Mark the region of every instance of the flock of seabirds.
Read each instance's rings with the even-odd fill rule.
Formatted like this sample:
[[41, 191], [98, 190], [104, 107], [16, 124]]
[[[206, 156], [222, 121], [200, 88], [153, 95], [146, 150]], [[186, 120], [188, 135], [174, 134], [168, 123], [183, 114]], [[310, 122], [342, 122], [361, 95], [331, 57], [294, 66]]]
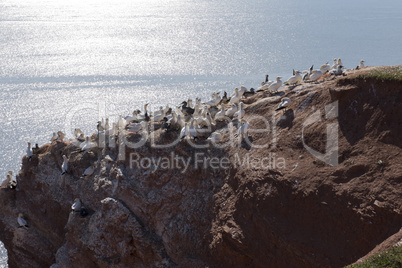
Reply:
[[[334, 60], [332, 65], [327, 63], [315, 70], [313, 65], [307, 70], [302, 72], [297, 70], [293, 70], [293, 74], [286, 82], [282, 82], [281, 77], [277, 77], [274, 81], [269, 80], [268, 74], [257, 91], [252, 88], [248, 91], [243, 85], [240, 89], [236, 88], [234, 94], [228, 98], [226, 91], [221, 98], [218, 93], [213, 93], [211, 100], [201, 104], [201, 99], [197, 98], [194, 105], [191, 99], [184, 101], [174, 110], [167, 106], [166, 108], [160, 107], [159, 111], [152, 114], [147, 111], [148, 104], [144, 104], [144, 112], [142, 115], [140, 110], [135, 110], [132, 115], [124, 118], [121, 115], [117, 123], [113, 123], [111, 128], [108, 118], [97, 123], [98, 137], [101, 133], [107, 136], [116, 136], [121, 131], [125, 131], [126, 134], [136, 134], [142, 131], [148, 132], [150, 124], [159, 124], [161, 128], [167, 131], [180, 131], [179, 139], [191, 139], [197, 141], [200, 133], [204, 134], [208, 133], [207, 141], [217, 144], [221, 141], [222, 133], [215, 131], [213, 133], [210, 127], [207, 132], [205, 129], [211, 126], [215, 126], [218, 121], [225, 121], [231, 123], [236, 121], [238, 126], [236, 136], [240, 144], [247, 135], [249, 124], [244, 118], [245, 112], [242, 100], [260, 92], [267, 92], [273, 94], [278, 92], [282, 85], [296, 86], [304, 82], [316, 82], [325, 75], [345, 75], [345, 69], [340, 58]], [[79, 129], [75, 129], [74, 133], [75, 138], [68, 141], [80, 148], [80, 152], [85, 152], [98, 147], [97, 143], [91, 141], [89, 136], [85, 136], [83, 132]], [[17, 181], [13, 176], [13, 172], [9, 171], [0, 187], [2, 189], [17, 189]], [[72, 212], [84, 217], [89, 213], [77, 197], [71, 207]], [[29, 162], [39, 148], [37, 143], [33, 149], [29, 141], [26, 151]], [[282, 98], [276, 110], [286, 110], [291, 101], [288, 97]], [[51, 143], [56, 142], [64, 142], [65, 134], [59, 131], [50, 138]], [[61, 166], [61, 172], [62, 176], [68, 172], [68, 157], [63, 154], [63, 162]], [[19, 213], [17, 220], [19, 227], [28, 228], [28, 225], [22, 213]], [[83, 177], [88, 177], [92, 175], [95, 169], [95, 166], [90, 166], [83, 172]], [[364, 68], [364, 60], [361, 60], [356, 69]]]

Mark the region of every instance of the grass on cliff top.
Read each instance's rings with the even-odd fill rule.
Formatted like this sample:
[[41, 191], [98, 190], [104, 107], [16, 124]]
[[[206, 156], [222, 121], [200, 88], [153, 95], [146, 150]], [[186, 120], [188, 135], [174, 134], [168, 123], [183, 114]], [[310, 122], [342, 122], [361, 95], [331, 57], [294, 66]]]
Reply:
[[356, 78], [360, 79], [367, 79], [369, 78], [376, 79], [384, 81], [402, 81], [402, 66], [393, 66], [391, 67], [390, 67], [379, 69], [374, 70], [361, 74]]
[[355, 264], [347, 267], [350, 268], [401, 268], [402, 266], [402, 246], [397, 246], [399, 247], [394, 246], [388, 250], [377, 255], [371, 257], [367, 260], [364, 262], [360, 264]]

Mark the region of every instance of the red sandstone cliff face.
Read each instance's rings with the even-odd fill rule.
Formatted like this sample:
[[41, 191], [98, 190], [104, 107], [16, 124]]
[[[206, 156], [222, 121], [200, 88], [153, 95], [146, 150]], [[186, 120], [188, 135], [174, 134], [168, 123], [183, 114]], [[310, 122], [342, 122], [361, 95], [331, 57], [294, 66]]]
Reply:
[[[195, 149], [185, 141], [168, 149], [155, 148], [147, 144], [137, 149], [126, 148], [126, 160], [118, 160], [119, 148], [98, 149], [84, 154], [71, 144], [63, 143], [42, 146], [31, 162], [24, 158], [18, 177], [19, 190], [1, 190], [0, 237], [9, 252], [9, 267], [245, 267], [340, 267], [356, 261], [380, 245], [388, 246], [402, 239], [402, 174], [401, 133], [402, 85], [397, 82], [355, 79], [355, 72], [344, 78], [326, 78], [320, 84], [304, 84], [293, 89], [285, 89], [285, 95], [293, 100], [287, 112], [273, 112], [282, 97], [269, 97], [260, 93], [246, 101], [246, 120], [257, 114], [268, 120], [254, 120], [250, 122], [252, 129], [269, 129], [265, 132], [250, 132], [249, 137], [254, 145], [268, 145], [263, 148], [257, 148], [244, 143], [223, 148]], [[318, 159], [306, 150], [306, 146], [324, 155], [327, 144], [327, 125], [338, 127], [338, 165], [332, 166]], [[147, 168], [133, 167], [132, 152], [138, 160], [147, 157], [171, 159], [172, 154], [191, 161], [184, 173], [184, 164], [157, 169], [151, 165]], [[85, 218], [69, 211], [75, 197], [81, 199], [90, 214]], [[175, 135], [156, 130], [155, 140], [158, 144], [170, 142]], [[16, 220], [18, 212], [23, 212], [30, 229], [18, 228]], [[62, 154], [69, 155], [69, 173], [61, 177]], [[89, 165], [95, 165], [95, 173], [89, 178], [79, 178]], [[305, 123], [318, 110], [322, 119], [309, 124]], [[337, 112], [325, 110], [325, 105], [338, 101]], [[213, 158], [229, 160], [218, 169]], [[220, 124], [225, 143], [229, 138], [228, 130]], [[130, 136], [129, 140], [135, 141], [138, 137]]]

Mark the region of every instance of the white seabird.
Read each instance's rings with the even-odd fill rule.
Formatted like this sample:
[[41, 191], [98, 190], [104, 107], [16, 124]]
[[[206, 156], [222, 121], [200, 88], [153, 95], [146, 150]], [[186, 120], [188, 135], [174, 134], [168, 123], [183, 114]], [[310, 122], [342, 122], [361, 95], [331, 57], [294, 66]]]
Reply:
[[331, 68], [331, 67], [328, 63], [328, 61], [325, 65], [324, 63], [320, 68], [320, 71], [324, 74], [330, 70]]
[[279, 91], [278, 90], [282, 85], [281, 77], [278, 76], [276, 79], [277, 80], [268, 87], [268, 91], [275, 92]]
[[225, 113], [225, 115], [229, 117], [233, 117], [233, 116], [238, 109], [236, 105], [236, 104], [233, 103], [231, 108], [228, 109]]
[[129, 133], [135, 133], [135, 134], [139, 132], [141, 129], [145, 128], [147, 122], [145, 121], [143, 121], [139, 123], [136, 123], [128, 125], [129, 129], [128, 130]]
[[337, 61], [338, 61], [335, 57], [333, 60], [333, 65], [331, 66], [331, 70], [336, 69], [337, 69], [338, 65]]
[[359, 69], [364, 68], [365, 67], [364, 63], [365, 61], [364, 60], [360, 60]]
[[85, 141], [84, 142], [80, 144], [81, 151], [87, 151], [91, 149], [92, 148], [96, 147], [96, 144], [92, 142], [89, 141], [89, 136], [87, 136]]
[[193, 139], [195, 141], [197, 141], [198, 140], [196, 127], [194, 126], [195, 120], [192, 119], [192, 120], [189, 127], [189, 137]]
[[241, 98], [241, 96], [239, 92], [239, 89], [237, 88], [235, 88], [235, 91], [234, 95], [232, 95], [229, 101], [230, 103], [234, 104], [238, 104]]
[[219, 143], [220, 142], [222, 137], [221, 133], [217, 132], [213, 132], [207, 139], [207, 141], [215, 143]]
[[23, 214], [21, 213], [19, 213], [18, 216], [17, 221], [19, 225], [19, 227], [23, 227], [27, 229], [28, 227], [26, 220], [23, 218]]
[[83, 176], [84, 178], [87, 177], [91, 176], [94, 172], [95, 168], [92, 166], [89, 167], [84, 171]]
[[301, 72], [297, 70], [294, 75], [287, 80], [284, 84], [287, 85], [296, 85], [300, 83], [302, 79], [302, 77]]
[[26, 150], [27, 155], [28, 159], [28, 161], [31, 161], [33, 152], [31, 147], [31, 143], [29, 142], [28, 141], [28, 146]]
[[179, 136], [181, 140], [188, 136], [189, 135], [189, 131], [188, 122], [185, 122], [185, 124], [183, 128], [181, 130], [180, 136]]
[[313, 70], [311, 74], [310, 73], [309, 81], [313, 82], [318, 80], [318, 79], [322, 77], [323, 73], [319, 70]]
[[238, 111], [234, 113], [233, 118], [237, 118], [239, 121], [243, 118], [245, 114], [245, 110], [243, 108], [243, 103], [241, 102], [240, 101]]
[[262, 91], [267, 90], [272, 83], [273, 83], [275, 82], [268, 79], [269, 75], [267, 73], [266, 77], [265, 82], [261, 82], [261, 87], [258, 88], [258, 91]]
[[286, 97], [281, 99], [281, 103], [279, 103], [278, 108], [274, 111], [282, 110], [280, 109], [285, 109], [285, 112], [290, 103], [291, 102], [289, 98], [287, 97]]
[[242, 125], [239, 128], [237, 132], [238, 138], [239, 138], [239, 142], [241, 142], [246, 135], [247, 137], [248, 133], [249, 123], [247, 121], [243, 120], [241, 120]]
[[75, 212], [80, 212], [82, 206], [81, 202], [79, 198], [75, 198], [74, 202], [71, 207], [72, 211]]
[[330, 70], [332, 71], [330, 73], [333, 75], [342, 75], [344, 71], [343, 68], [343, 66], [342, 65], [338, 65], [337, 68], [337, 69]]
[[66, 156], [64, 154], [63, 157], [63, 162], [61, 167], [62, 169], [62, 173], [60, 174], [65, 175], [63, 174], [67, 173], [68, 167], [68, 160]]
[[223, 106], [222, 106], [220, 111], [215, 114], [215, 121], [223, 121], [225, 118], [225, 111]]
[[12, 179], [12, 175], [13, 173], [12, 171], [8, 171], [8, 175], [7, 173], [6, 178], [2, 183], [0, 187], [2, 189], [8, 188], [9, 187], [9, 183], [10, 183]]

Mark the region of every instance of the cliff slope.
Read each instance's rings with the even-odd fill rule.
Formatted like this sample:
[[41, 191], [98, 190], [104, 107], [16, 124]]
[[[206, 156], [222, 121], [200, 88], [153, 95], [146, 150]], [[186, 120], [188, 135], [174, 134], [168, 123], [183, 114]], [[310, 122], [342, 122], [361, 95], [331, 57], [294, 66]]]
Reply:
[[[379, 78], [361, 76], [374, 70], [385, 70], [390, 67], [378, 67], [349, 72], [345, 77], [326, 77], [318, 82], [283, 88], [281, 93], [271, 96], [266, 93], [259, 93], [245, 100], [245, 117], [250, 123], [249, 140], [238, 144], [232, 137], [232, 128], [218, 122], [216, 129], [222, 133], [224, 147], [210, 146], [195, 148], [184, 140], [172, 146], [152, 146], [152, 142], [158, 145], [167, 144], [175, 139], [178, 133], [157, 129], [144, 145], [134, 148], [120, 146], [100, 148], [84, 153], [70, 142], [58, 142], [42, 145], [30, 162], [24, 156], [21, 169], [17, 176], [18, 190], [0, 190], [0, 238], [9, 252], [9, 267], [246, 267], [340, 267], [354, 262], [368, 254], [390, 246], [402, 239], [402, 137], [402, 82], [397, 79], [383, 80]], [[71, 212], [71, 204], [78, 196], [88, 211], [87, 217]], [[289, 97], [292, 102], [286, 111], [274, 111], [283, 96]], [[19, 228], [16, 219], [19, 212], [23, 213], [30, 228]], [[68, 174], [61, 175], [62, 155], [68, 155]], [[123, 138], [133, 143], [139, 140], [138, 134], [115, 138], [119, 145]], [[92, 165], [95, 169], [94, 175], [82, 179], [83, 170]], [[203, 137], [196, 144], [207, 144]]]

